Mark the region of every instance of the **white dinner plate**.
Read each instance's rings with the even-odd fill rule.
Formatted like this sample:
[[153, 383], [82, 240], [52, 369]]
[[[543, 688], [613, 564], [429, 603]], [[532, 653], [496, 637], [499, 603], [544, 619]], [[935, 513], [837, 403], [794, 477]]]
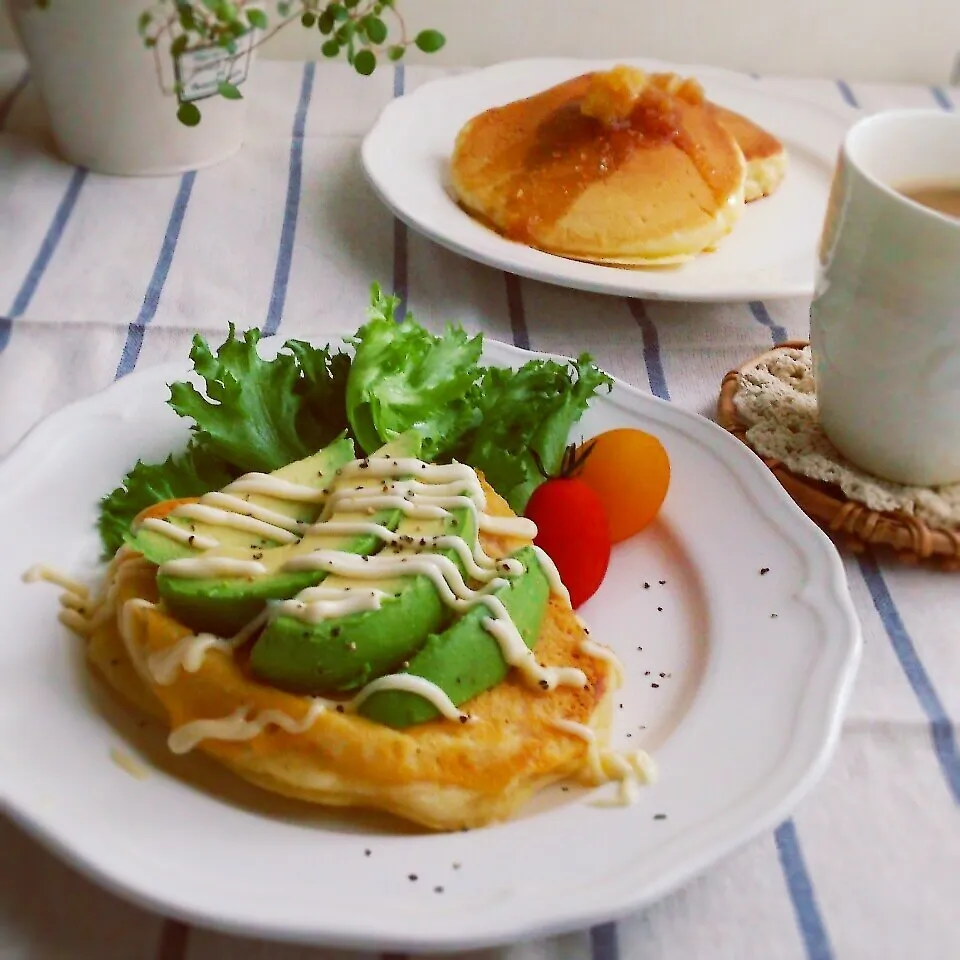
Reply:
[[[99, 570], [94, 508], [137, 458], [156, 460], [184, 443], [187, 425], [166, 406], [167, 382], [185, 377], [185, 366], [169, 365], [141, 371], [42, 422], [0, 465], [0, 526], [5, 532], [0, 568], [4, 628], [0, 635], [0, 798], [3, 810], [76, 867], [123, 896], [189, 922], [250, 935], [384, 950], [465, 949], [576, 928], [611, 919], [663, 896], [753, 836], [778, 824], [822, 774], [834, 746], [859, 657], [859, 630], [838, 556], [823, 533], [803, 515], [755, 456], [718, 426], [618, 382], [611, 393], [597, 398], [576, 431], [587, 436], [618, 426], [639, 426], [662, 438], [673, 466], [669, 495], [656, 522], [616, 550], [602, 590], [581, 611], [595, 636], [618, 652], [626, 668], [625, 684], [617, 697], [614, 746], [650, 750], [661, 776], [632, 807], [603, 806], [616, 789], [550, 788], [510, 823], [468, 832], [428, 835], [381, 816], [335, 812], [270, 796], [244, 784], [199, 754], [177, 759], [166, 750], [164, 732], [130, 715], [88, 677], [80, 641], [58, 623], [56, 589], [21, 583], [21, 573], [39, 561], [87, 578]], [[499, 343], [485, 344], [487, 361], [515, 366], [533, 355]], [[136, 779], [117, 759], [119, 752], [148, 767], [146, 779]]]
[[[491, 266], [542, 281], [595, 292], [645, 298], [693, 301], [737, 301], [813, 295], [816, 249], [840, 142], [857, 112], [839, 107], [834, 110], [765, 91], [750, 77], [713, 68], [688, 67], [645, 60], [598, 61], [537, 59], [512, 62], [431, 82], [389, 104], [363, 142], [362, 159], [368, 179], [385, 204], [406, 223], [448, 249]], [[788, 175], [774, 196], [749, 204], [732, 232], [720, 242], [716, 251], [674, 268], [630, 269], [584, 263], [549, 254], [502, 237], [470, 217], [455, 202], [448, 178], [448, 165], [456, 135], [465, 122], [482, 111], [530, 95], [589, 70], [606, 69], [621, 61], [651, 70], [667, 70], [698, 77], [712, 100], [749, 117], [776, 135], [789, 151]]]

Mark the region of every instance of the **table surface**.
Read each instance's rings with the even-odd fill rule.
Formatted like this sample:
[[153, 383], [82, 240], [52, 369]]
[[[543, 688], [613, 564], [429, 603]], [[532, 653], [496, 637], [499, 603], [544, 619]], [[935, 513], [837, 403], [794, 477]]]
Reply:
[[[518, 345], [568, 354], [588, 348], [607, 371], [692, 411], [712, 417], [722, 374], [777, 341], [808, 336], [808, 301], [713, 305], [624, 301], [525, 281], [459, 258], [398, 225], [367, 187], [358, 164], [358, 142], [388, 100], [449, 71], [410, 67], [359, 78], [343, 65], [262, 63], [250, 103], [248, 144], [238, 156], [215, 168], [168, 179], [119, 179], [87, 174], [55, 159], [38, 97], [17, 54], [0, 54], [0, 456], [41, 418], [142, 365], [185, 357], [195, 329], [222, 336], [228, 324], [277, 327], [283, 335], [315, 336], [360, 325], [374, 278], [402, 294], [421, 323], [438, 330], [447, 319]], [[960, 592], [956, 576], [847, 557], [844, 562], [865, 637], [865, 655], [837, 754], [824, 780], [787, 821], [652, 908], [617, 924], [483, 954], [494, 958], [660, 958], [942, 960], [960, 958], [960, 761], [956, 737], [960, 706]], [[249, 941], [191, 928], [144, 912], [86, 882], [0, 816], [0, 958], [286, 959], [331, 957], [335, 952]], [[828, 105], [847, 103], [868, 111], [895, 106], [952, 107], [960, 93], [936, 88], [759, 78], [759, 86]]]

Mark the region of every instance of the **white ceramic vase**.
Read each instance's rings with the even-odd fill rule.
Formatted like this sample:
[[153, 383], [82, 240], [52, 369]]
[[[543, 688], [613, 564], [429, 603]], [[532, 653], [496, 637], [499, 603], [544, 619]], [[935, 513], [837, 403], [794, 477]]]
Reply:
[[[65, 160], [101, 173], [145, 176], [174, 174], [214, 164], [237, 152], [244, 138], [246, 99], [227, 99], [217, 94], [218, 83], [225, 80], [245, 94], [252, 60], [252, 35], [242, 38], [232, 56], [217, 46], [187, 50], [175, 61], [170, 49], [177, 27], [161, 35], [154, 49], [147, 49], [138, 27], [139, 16], [151, 6], [149, 0], [49, 0], [44, 9], [33, 0], [6, 0], [12, 21], [30, 61], [31, 74], [48, 109], [54, 139]], [[176, 115], [183, 99], [198, 108], [202, 119], [194, 126], [186, 126]], [[179, 82], [183, 93], [173, 92]]]

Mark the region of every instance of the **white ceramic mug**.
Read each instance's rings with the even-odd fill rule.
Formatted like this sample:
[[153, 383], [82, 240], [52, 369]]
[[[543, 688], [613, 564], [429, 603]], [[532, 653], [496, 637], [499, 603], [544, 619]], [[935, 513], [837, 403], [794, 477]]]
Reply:
[[822, 238], [816, 294], [811, 313], [811, 341], [821, 423], [829, 439], [848, 459], [874, 475], [906, 484], [939, 485], [960, 481], [960, 221], [907, 199], [896, 189], [930, 182], [960, 184], [960, 115], [920, 110], [883, 113], [861, 120], [848, 133], [841, 150]]

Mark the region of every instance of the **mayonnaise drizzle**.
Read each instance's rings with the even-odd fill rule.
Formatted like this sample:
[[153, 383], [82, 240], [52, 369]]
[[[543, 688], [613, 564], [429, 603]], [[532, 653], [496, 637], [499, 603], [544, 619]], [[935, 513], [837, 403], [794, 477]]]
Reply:
[[139, 524], [140, 528], [156, 532], [182, 544], [194, 547], [198, 550], [208, 550], [219, 546], [219, 541], [210, 537], [194, 533], [188, 528], [178, 526], [165, 519], [151, 518], [145, 519]]
[[267, 574], [267, 568], [260, 561], [216, 556], [210, 557], [182, 558], [168, 561], [160, 566], [159, 571], [164, 574], [185, 579], [201, 579], [209, 577], [244, 577], [252, 579]]
[[223, 493], [240, 493], [264, 495], [277, 499], [300, 503], [323, 503], [326, 496], [324, 490], [292, 482], [264, 473], [252, 472], [242, 476], [223, 489]]
[[[288, 516], [240, 497], [233, 496], [224, 492], [213, 492], [204, 496], [202, 503], [215, 508], [219, 508], [231, 513], [256, 519], [268, 525], [299, 535], [305, 527], [310, 526], [305, 522]], [[277, 534], [271, 534], [271, 539], [275, 538]]]
[[133, 625], [133, 618], [136, 610], [152, 610], [156, 608], [155, 604], [140, 598], [131, 598], [124, 603], [120, 611], [119, 624], [120, 635], [131, 662], [139, 676], [149, 685], [152, 678], [145, 659], [137, 645]]
[[535, 686], [548, 692], [560, 686], [586, 687], [588, 683], [587, 675], [577, 667], [545, 667], [538, 662], [534, 653], [526, 644], [501, 600], [495, 597], [487, 597], [482, 601], [494, 612], [494, 617], [483, 620], [483, 626], [497, 641], [504, 659], [508, 665], [517, 668], [524, 680], [531, 686]]
[[265, 609], [232, 637], [228, 639], [205, 633], [187, 635], [171, 647], [151, 653], [146, 659], [146, 667], [155, 682], [163, 686], [172, 685], [181, 669], [188, 673], [197, 673], [203, 665], [208, 651], [214, 649], [229, 655], [249, 640], [266, 622], [268, 615]]
[[63, 574], [56, 570], [44, 564], [36, 564], [23, 573], [22, 581], [26, 583], [45, 581], [61, 587], [70, 593], [80, 597], [89, 597], [89, 588], [80, 582]]
[[271, 608], [275, 614], [291, 616], [311, 624], [352, 614], [372, 611], [380, 609], [383, 600], [392, 595], [380, 590], [355, 590], [348, 593], [340, 589], [321, 586], [302, 590], [296, 598], [278, 602]]
[[376, 693], [391, 690], [413, 693], [429, 701], [446, 718], [466, 723], [472, 718], [459, 710], [446, 693], [437, 685], [426, 679], [407, 674], [392, 674], [375, 679], [360, 690], [352, 700], [339, 703], [321, 698], [311, 698], [311, 705], [306, 715], [299, 722], [285, 712], [275, 709], [262, 710], [251, 720], [246, 719], [252, 707], [244, 705], [226, 717], [191, 721], [172, 731], [168, 738], [168, 745], [172, 752], [182, 754], [189, 752], [206, 739], [240, 741], [253, 739], [269, 725], [275, 725], [289, 733], [300, 734], [309, 729], [320, 715], [335, 708], [342, 713], [355, 713], [366, 699]]
[[298, 535], [273, 524], [249, 515], [243, 515], [227, 510], [199, 503], [187, 504], [177, 508], [172, 515], [202, 522], [215, 526], [231, 527], [282, 544], [296, 543], [299, 539]]
[[615, 682], [618, 687], [623, 685], [624, 675], [624, 669], [621, 661], [612, 650], [586, 637], [580, 644], [580, 650], [589, 656], [609, 663], [613, 670]]
[[546, 552], [538, 546], [534, 545], [533, 549], [537, 555], [544, 573], [547, 577], [551, 593], [560, 596], [569, 608], [571, 604], [569, 592], [563, 583], [558, 570], [555, 564]]
[[475, 591], [467, 585], [459, 568], [450, 558], [439, 555], [395, 554], [364, 557], [333, 550], [320, 550], [294, 557], [283, 568], [290, 571], [323, 570], [336, 575], [359, 580], [381, 580], [399, 576], [423, 575], [429, 578], [446, 604], [457, 610], [466, 610], [487, 592], [498, 589], [508, 582], [502, 578], [491, 578], [482, 590]]
[[299, 721], [282, 711], [274, 709], [261, 710], [251, 721], [246, 718], [251, 708], [247, 706], [240, 707], [227, 717], [216, 719], [200, 719], [186, 723], [171, 732], [168, 737], [168, 747], [174, 754], [184, 754], [191, 751], [202, 741], [208, 739], [239, 742], [253, 739], [271, 725], [278, 727], [290, 734], [305, 733], [328, 707], [327, 701], [314, 701], [305, 715]]
[[403, 691], [415, 694], [428, 701], [447, 719], [466, 721], [467, 715], [460, 711], [446, 693], [439, 686], [424, 678], [408, 674], [391, 674], [375, 679], [362, 688], [347, 706], [347, 710], [354, 711], [370, 696], [378, 692], [389, 690]]
[[588, 749], [588, 764], [592, 778], [599, 782], [615, 780], [620, 784], [616, 802], [598, 800], [598, 805], [607, 806], [612, 805], [625, 806], [634, 803], [639, 797], [639, 785], [651, 783], [656, 779], [656, 769], [652, 759], [646, 752], [641, 750], [625, 753], [619, 753], [610, 749], [600, 749], [594, 730], [586, 725], [566, 719], [555, 719], [550, 723], [554, 728], [580, 738], [586, 742]]
[[482, 514], [479, 519], [479, 529], [490, 534], [533, 540], [537, 535], [538, 531], [535, 523], [527, 518], [517, 517], [500, 517], [487, 514]]
[[232, 652], [233, 646], [230, 642], [209, 634], [187, 635], [172, 647], [151, 653], [147, 658], [146, 666], [154, 682], [162, 686], [168, 686], [175, 681], [181, 668], [188, 673], [195, 673], [201, 669], [207, 653], [211, 648], [226, 653]]

